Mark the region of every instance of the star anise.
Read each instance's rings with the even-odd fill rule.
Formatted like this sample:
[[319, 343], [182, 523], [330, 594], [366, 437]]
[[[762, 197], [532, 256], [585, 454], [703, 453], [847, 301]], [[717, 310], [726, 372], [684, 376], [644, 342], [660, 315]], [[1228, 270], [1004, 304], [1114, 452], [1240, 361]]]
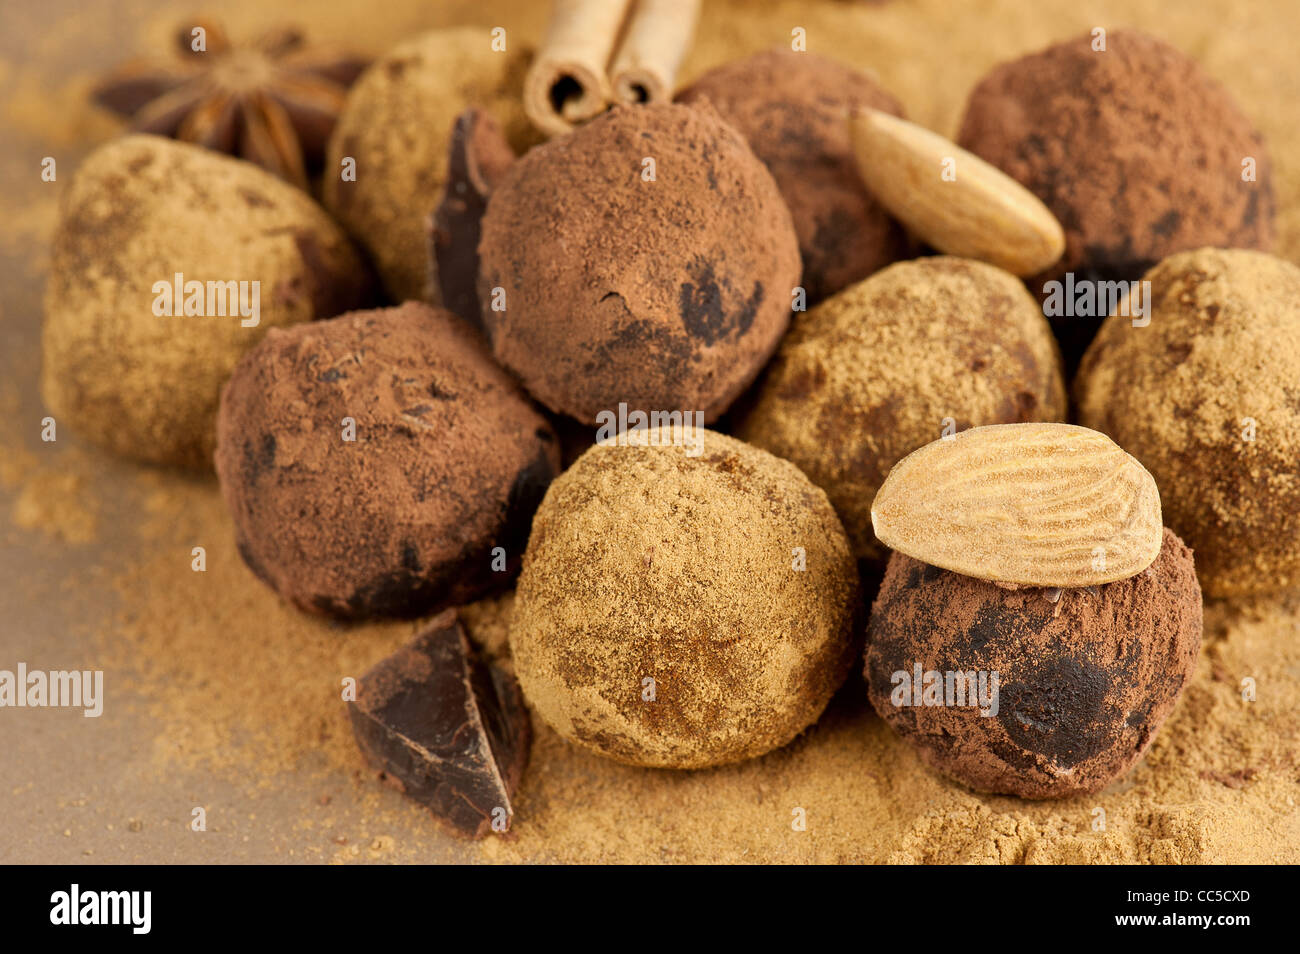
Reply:
[[346, 91], [368, 62], [353, 55], [304, 47], [304, 35], [295, 28], [283, 28], [263, 34], [250, 43], [235, 46], [217, 23], [199, 20], [179, 30], [180, 56], [168, 61], [141, 60], [123, 64], [98, 84], [92, 94], [99, 104], [130, 119], [133, 130], [168, 136], [246, 159], [306, 189], [308, 173], [320, 167], [328, 139], [341, 110]]

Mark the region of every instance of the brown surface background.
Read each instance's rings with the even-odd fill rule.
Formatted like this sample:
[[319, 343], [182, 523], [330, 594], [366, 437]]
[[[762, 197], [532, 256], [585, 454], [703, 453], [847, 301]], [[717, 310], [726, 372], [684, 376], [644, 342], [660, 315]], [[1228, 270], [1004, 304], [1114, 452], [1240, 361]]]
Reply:
[[[57, 199], [82, 155], [118, 130], [116, 122], [86, 104], [86, 91], [96, 73], [137, 53], [168, 48], [176, 23], [197, 10], [185, 2], [5, 0], [0, 21], [0, 668], [107, 668], [105, 716], [86, 720], [78, 710], [0, 710], [0, 862], [518, 860], [1299, 861], [1300, 609], [1294, 595], [1249, 604], [1207, 606], [1207, 640], [1195, 682], [1142, 766], [1097, 799], [1048, 805], [976, 796], [933, 775], [848, 691], [814, 732], [782, 751], [743, 766], [701, 773], [644, 773], [581, 755], [542, 730], [525, 780], [514, 836], [472, 846], [444, 837], [427, 816], [363, 772], [334, 689], [340, 673], [355, 673], [410, 633], [409, 624], [346, 630], [304, 621], [275, 602], [237, 563], [212, 481], [182, 479], [110, 460], [61, 430], [58, 444], [41, 444], [38, 391], [40, 294]], [[1269, 139], [1277, 169], [1280, 255], [1300, 261], [1300, 62], [1293, 45], [1300, 19], [1290, 3], [1234, 0], [1090, 2], [753, 2], [709, 0], [682, 81], [721, 61], [788, 40], [793, 25], [807, 28], [810, 49], [874, 71], [919, 122], [952, 134], [969, 89], [989, 65], [1100, 25], [1142, 27], [1179, 45], [1229, 87]], [[376, 53], [419, 29], [461, 23], [507, 27], [512, 41], [537, 39], [547, 11], [537, 2], [396, 0], [364, 7], [340, 0], [207, 3], [238, 35], [289, 19], [308, 23], [312, 34]], [[209, 546], [209, 575], [188, 574], [189, 548], [197, 542]], [[1242, 704], [1236, 687], [1245, 675], [1259, 681], [1259, 702]], [[60, 163], [57, 183], [40, 181], [40, 159], [51, 154]], [[790, 831], [791, 806], [808, 810], [809, 831]], [[206, 807], [208, 831], [189, 831], [190, 810]], [[1091, 832], [1094, 806], [1107, 809], [1107, 832]]]

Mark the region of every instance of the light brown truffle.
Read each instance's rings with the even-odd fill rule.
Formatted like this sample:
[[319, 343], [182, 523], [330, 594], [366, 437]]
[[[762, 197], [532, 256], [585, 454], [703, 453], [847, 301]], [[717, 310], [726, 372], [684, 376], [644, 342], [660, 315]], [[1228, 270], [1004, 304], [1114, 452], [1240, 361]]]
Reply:
[[[333, 315], [364, 303], [369, 291], [369, 273], [341, 229], [307, 195], [252, 164], [160, 137], [133, 135], [110, 142], [87, 157], [64, 196], [45, 298], [43, 395], [52, 413], [75, 432], [118, 454], [146, 462], [196, 469], [211, 468], [220, 388], [240, 358], [272, 328]], [[176, 276], [205, 285], [203, 315], [184, 314], [186, 296], [169, 302], [174, 312], [159, 315], [154, 308], [167, 305], [155, 283], [175, 286]], [[239, 282], [243, 282], [250, 313], [256, 287], [258, 315], [241, 317]]]
[[[871, 615], [866, 671], [872, 707], [935, 768], [978, 790], [1034, 798], [1059, 798], [1098, 791], [1132, 767], [1144, 754], [1193, 673], [1202, 634], [1202, 606], [1191, 551], [1167, 528], [1157, 561], [1136, 576], [1095, 587], [1053, 590], [1031, 587], [1012, 590], [925, 564], [899, 553], [892, 557]], [[979, 694], [979, 673], [986, 674], [982, 700], [971, 701], [971, 691]], [[959, 683], [947, 674], [974, 674], [976, 683]]]
[[[825, 497], [791, 464], [729, 437], [699, 428], [697, 456], [683, 446], [595, 446], [551, 485], [533, 523], [510, 625], [510, 646], [517, 676], [531, 705], [562, 737], [619, 761], [642, 766], [697, 768], [748, 759], [785, 744], [818, 718], [854, 658], [853, 619], [857, 596], [857, 571], [840, 523]], [[668, 441], [671, 428], [645, 431], [647, 441]]]
[[707, 99], [727, 122], [736, 128], [771, 171], [790, 208], [797, 233], [803, 265], [802, 282], [813, 304], [906, 255], [909, 245], [903, 229], [868, 192], [855, 166], [846, 121], [853, 108], [867, 107], [902, 116], [901, 104], [866, 74], [815, 54], [777, 48], [720, 66], [704, 74], [678, 96], [679, 101], [692, 104]]
[[798, 316], [741, 419], [738, 436], [793, 462], [826, 492], [843, 520], [858, 556], [878, 560], [887, 555], [872, 531], [870, 508], [876, 492], [896, 461], [945, 433], [981, 425], [1062, 420], [1065, 413], [1065, 392], [1058, 353], [1046, 320], [1017, 278], [988, 264], [952, 257], [931, 257], [895, 264]]
[[1198, 570], [1205, 592], [1218, 596], [1270, 592], [1300, 585], [1300, 326], [1300, 267], [1267, 254], [1243, 250], [1204, 249], [1170, 256], [1144, 276], [1150, 283], [1149, 320], [1116, 314], [1107, 319], [1082, 364], [1074, 386], [1081, 423], [1106, 433], [1148, 467], [1161, 489], [1165, 519], [1196, 551]]
[[340, 617], [413, 616], [470, 600], [509, 580], [521, 557], [528, 523], [559, 463], [558, 440], [510, 377], [492, 362], [480, 338], [456, 316], [412, 301], [400, 307], [361, 312], [272, 334], [240, 363], [223, 394], [218, 431], [217, 470], [243, 558], [255, 574], [303, 610]]
[[722, 122], [712, 108], [663, 104], [617, 108], [577, 130], [532, 150], [515, 163], [491, 195], [481, 228], [479, 298], [495, 356], [548, 408], [588, 423], [624, 402], [636, 410], [700, 411], [713, 421], [755, 377], [786, 329], [801, 264], [790, 214], [770, 174], [736, 131]]
[[[428, 220], [440, 201], [448, 173], [449, 146], [457, 117], [470, 105], [485, 109], [499, 124], [514, 149], [521, 150], [539, 140], [524, 114], [520, 97], [530, 51], [512, 41], [507, 52], [493, 51], [489, 29], [465, 27], [428, 32], [401, 44], [371, 65], [352, 87], [329, 144], [323, 188], [324, 204], [369, 251], [390, 296], [396, 300], [417, 299], [439, 304], [438, 282], [429, 282]], [[356, 161], [355, 181], [343, 181], [341, 163], [348, 156]]]

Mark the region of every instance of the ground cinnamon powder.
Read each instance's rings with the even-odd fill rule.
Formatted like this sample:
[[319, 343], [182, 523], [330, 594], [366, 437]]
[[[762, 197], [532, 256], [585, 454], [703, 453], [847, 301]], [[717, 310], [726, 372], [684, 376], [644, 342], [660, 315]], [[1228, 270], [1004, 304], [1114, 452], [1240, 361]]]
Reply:
[[[1103, 793], [1050, 804], [977, 794], [932, 772], [870, 709], [861, 683], [852, 678], [817, 725], [786, 748], [736, 766], [693, 772], [630, 768], [577, 749], [534, 717], [535, 743], [516, 803], [515, 830], [468, 848], [470, 858], [501, 861], [675, 862], [1259, 862], [1300, 860], [1299, 772], [1294, 751], [1300, 720], [1291, 704], [1300, 693], [1300, 593], [1267, 601], [1207, 604], [1205, 643], [1193, 681], [1142, 763]], [[315, 826], [296, 835], [299, 850], [316, 847], [339, 860], [420, 860], [447, 856], [425, 810], [381, 786], [362, 763], [339, 695], [342, 676], [359, 674], [417, 632], [418, 621], [345, 627], [305, 616], [282, 603], [255, 580], [239, 559], [215, 485], [161, 484], [149, 499], [150, 519], [143, 529], [154, 555], [118, 578], [124, 610], [103, 645], [110, 669], [139, 668], [136, 683], [159, 730], [151, 761], [160, 777], [182, 773], [253, 774], [269, 785], [313, 790], [324, 781], [347, 780], [348, 798], [360, 800], [364, 824], [337, 829]], [[463, 611], [470, 634], [490, 656], [501, 658], [512, 597], [507, 594]], [[206, 542], [207, 571], [195, 574], [174, 542], [181, 539]], [[1257, 701], [1242, 701], [1242, 679], [1257, 683]], [[807, 829], [795, 830], [798, 809]]]

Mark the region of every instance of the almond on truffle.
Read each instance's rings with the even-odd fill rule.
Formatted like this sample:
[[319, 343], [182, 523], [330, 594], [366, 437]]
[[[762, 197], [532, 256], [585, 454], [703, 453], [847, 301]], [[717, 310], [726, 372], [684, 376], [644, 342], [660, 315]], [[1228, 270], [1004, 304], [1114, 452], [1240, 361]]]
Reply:
[[1012, 584], [1049, 587], [1084, 587], [1125, 579], [1148, 568], [1160, 552], [1163, 529], [1159, 494], [1152, 474], [1102, 433], [1074, 425], [1038, 423], [980, 426], [921, 447], [894, 467], [871, 505], [875, 533], [887, 546], [931, 565], [981, 579]]

